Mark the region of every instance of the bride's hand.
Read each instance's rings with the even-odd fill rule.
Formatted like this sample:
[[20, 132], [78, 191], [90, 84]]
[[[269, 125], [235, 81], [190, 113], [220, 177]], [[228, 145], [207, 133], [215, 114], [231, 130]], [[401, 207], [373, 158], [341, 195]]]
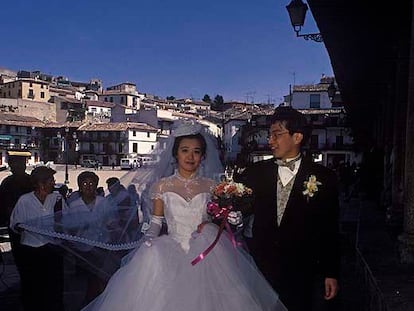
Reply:
[[203, 222], [197, 226], [197, 232], [200, 233], [201, 233], [204, 227], [207, 223], [210, 223], [207, 221], [205, 221]]

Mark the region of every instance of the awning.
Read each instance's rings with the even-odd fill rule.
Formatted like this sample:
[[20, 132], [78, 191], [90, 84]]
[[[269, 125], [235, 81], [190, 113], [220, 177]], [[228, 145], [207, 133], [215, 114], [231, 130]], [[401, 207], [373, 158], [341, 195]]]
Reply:
[[9, 135], [0, 135], [0, 140], [11, 140], [13, 137]]
[[20, 156], [31, 157], [31, 153], [27, 151], [7, 151], [8, 156]]

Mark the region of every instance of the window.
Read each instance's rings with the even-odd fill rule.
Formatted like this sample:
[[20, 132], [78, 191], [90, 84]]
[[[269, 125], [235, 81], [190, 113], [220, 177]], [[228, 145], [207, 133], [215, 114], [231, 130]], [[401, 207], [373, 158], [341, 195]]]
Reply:
[[134, 129], [133, 134], [133, 136], [136, 136], [136, 131]]
[[112, 103], [113, 101], [113, 97], [110, 97], [109, 101]]
[[343, 146], [343, 137], [342, 135], [340, 136], [336, 136], [336, 146], [339, 147]]
[[30, 81], [29, 87], [33, 87], [33, 83], [31, 82]]
[[108, 101], [106, 96], [104, 99], [105, 103], [106, 102]]
[[123, 144], [121, 143], [119, 143], [118, 148], [118, 153], [123, 153]]
[[120, 103], [123, 104], [124, 102], [124, 98], [122, 95], [120, 98]]
[[29, 89], [28, 96], [30, 98], [34, 98], [34, 93], [33, 89]]
[[150, 136], [150, 132], [147, 132], [147, 138], [151, 137]]
[[40, 94], [40, 96], [41, 98], [45, 98], [45, 93], [42, 91]]
[[41, 86], [42, 90], [44, 87], [44, 85], [42, 83]]
[[20, 143], [20, 139], [16, 138], [15, 137], [15, 141], [14, 139], [16, 145], [19, 145]]
[[320, 108], [320, 94], [310, 94], [310, 108]]
[[138, 143], [133, 143], [133, 151], [134, 153], [138, 153]]
[[20, 89], [18, 89], [18, 97], [20, 98], [22, 95], [22, 90]]

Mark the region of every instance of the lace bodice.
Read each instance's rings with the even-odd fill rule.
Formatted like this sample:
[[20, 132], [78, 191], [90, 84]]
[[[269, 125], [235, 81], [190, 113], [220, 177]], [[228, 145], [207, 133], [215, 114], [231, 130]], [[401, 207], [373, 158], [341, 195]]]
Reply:
[[182, 248], [187, 251], [189, 248], [189, 242], [191, 235], [196, 229], [199, 224], [208, 219], [207, 214], [207, 204], [210, 199], [210, 192], [215, 182], [210, 179], [196, 176], [189, 179], [185, 179], [176, 173], [174, 175], [164, 178], [158, 183], [154, 187], [152, 194], [152, 198], [156, 198], [161, 199], [164, 203], [164, 214], [168, 227], [168, 235], [181, 244]]

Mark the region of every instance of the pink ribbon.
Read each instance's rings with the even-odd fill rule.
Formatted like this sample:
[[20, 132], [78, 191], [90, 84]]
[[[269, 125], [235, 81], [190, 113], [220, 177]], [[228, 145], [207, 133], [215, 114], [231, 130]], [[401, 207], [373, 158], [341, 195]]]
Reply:
[[237, 246], [237, 242], [227, 221], [228, 214], [232, 210], [233, 206], [230, 205], [226, 207], [219, 207], [218, 203], [213, 202], [209, 202], [207, 206], [207, 212], [212, 215], [213, 219], [222, 219], [215, 239], [211, 245], [205, 250], [196, 257], [190, 264], [194, 265], [203, 260], [210, 252], [214, 248], [218, 241], [225, 228], [228, 233], [233, 246], [235, 249]]

